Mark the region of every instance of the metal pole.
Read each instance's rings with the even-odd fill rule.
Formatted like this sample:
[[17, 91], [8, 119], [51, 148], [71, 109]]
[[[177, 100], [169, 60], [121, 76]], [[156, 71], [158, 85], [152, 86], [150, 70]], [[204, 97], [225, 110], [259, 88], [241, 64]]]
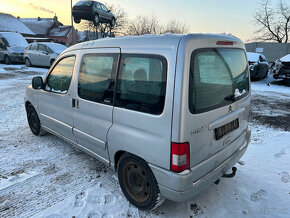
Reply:
[[74, 45], [74, 31], [73, 22], [72, 9], [72, 0], [71, 1], [71, 17], [72, 31], [72, 45]]

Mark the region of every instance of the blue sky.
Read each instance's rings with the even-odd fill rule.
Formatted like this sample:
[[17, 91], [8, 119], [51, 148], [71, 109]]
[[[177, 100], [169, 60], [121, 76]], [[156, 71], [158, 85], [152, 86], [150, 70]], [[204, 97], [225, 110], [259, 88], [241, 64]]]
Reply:
[[[104, 0], [103, 3], [112, 3], [119, 4], [128, 14], [129, 18], [133, 18], [139, 15], [153, 15], [158, 18], [163, 23], [174, 18], [183, 23], [187, 24], [191, 33], [231, 33], [245, 41], [253, 38], [254, 36], [255, 26], [253, 22], [253, 14], [259, 6], [260, 0], [176, 0]], [[1, 0], [0, 12], [11, 13], [15, 16], [26, 17], [54, 17], [53, 13], [37, 10], [37, 8], [42, 7], [48, 10], [55, 12], [59, 18], [59, 20], [65, 24], [70, 24], [70, 0]], [[74, 5], [78, 0], [73, 0]], [[272, 0], [273, 3], [279, 0]]]

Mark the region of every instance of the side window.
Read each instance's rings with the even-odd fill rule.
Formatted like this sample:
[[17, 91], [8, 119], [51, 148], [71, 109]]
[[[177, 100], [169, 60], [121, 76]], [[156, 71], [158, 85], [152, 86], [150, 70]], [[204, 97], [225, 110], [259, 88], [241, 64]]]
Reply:
[[39, 44], [39, 48], [38, 46], [39, 51], [46, 52], [47, 52], [46, 47], [45, 45]]
[[166, 90], [167, 70], [167, 63], [165, 58], [160, 56], [146, 55], [124, 55], [122, 58], [120, 71], [118, 76], [117, 89], [116, 102], [116, 106], [117, 106], [137, 111], [153, 114], [161, 114], [163, 110], [164, 106]]
[[32, 44], [30, 48], [30, 50], [37, 50], [37, 44]]
[[102, 10], [100, 3], [97, 2], [97, 8]]
[[109, 10], [105, 7], [107, 6], [101, 5], [102, 9], [103, 10], [107, 12]]
[[51, 91], [57, 93], [64, 94], [68, 91], [71, 81], [74, 66], [75, 60], [75, 56], [71, 56], [63, 59], [56, 64], [56, 65], [49, 75], [46, 81], [46, 89], [47, 91]]
[[113, 81], [115, 76], [116, 71], [117, 59], [118, 55], [110, 54], [90, 54], [83, 57], [79, 74], [78, 85], [78, 93], [79, 97], [90, 101], [102, 103], [106, 103], [111, 104], [113, 101], [114, 85]]

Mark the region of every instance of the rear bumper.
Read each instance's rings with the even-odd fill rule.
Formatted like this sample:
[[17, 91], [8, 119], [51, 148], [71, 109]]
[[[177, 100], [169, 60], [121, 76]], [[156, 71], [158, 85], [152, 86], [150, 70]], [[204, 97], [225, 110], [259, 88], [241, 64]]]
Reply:
[[80, 10], [74, 10], [72, 13], [73, 17], [77, 18], [78, 19], [90, 19], [90, 20], [94, 18], [94, 13], [90, 11]]
[[175, 173], [149, 164], [150, 167], [154, 174], [159, 185], [161, 195], [170, 200], [175, 201], [185, 201], [193, 197], [211, 185], [222, 176], [233, 166], [238, 162], [243, 155], [247, 149], [250, 139], [251, 131], [247, 130], [245, 139], [241, 146], [228, 158], [218, 166], [200, 178], [196, 180], [194, 179], [193, 170], [188, 170], [181, 173]]

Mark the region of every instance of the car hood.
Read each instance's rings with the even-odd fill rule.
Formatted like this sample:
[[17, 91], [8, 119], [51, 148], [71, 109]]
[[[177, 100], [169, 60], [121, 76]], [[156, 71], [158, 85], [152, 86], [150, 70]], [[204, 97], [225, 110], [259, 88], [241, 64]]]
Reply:
[[8, 48], [13, 52], [20, 53], [24, 53], [24, 51], [25, 47], [17, 46], [13, 46]]

